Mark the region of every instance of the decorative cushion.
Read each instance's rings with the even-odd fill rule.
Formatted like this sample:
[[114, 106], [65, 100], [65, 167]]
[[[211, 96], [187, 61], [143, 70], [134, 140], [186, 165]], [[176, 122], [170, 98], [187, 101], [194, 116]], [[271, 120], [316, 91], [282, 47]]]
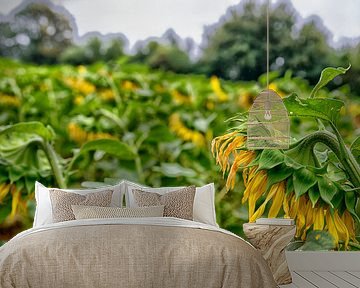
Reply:
[[84, 195], [62, 191], [57, 189], [49, 189], [52, 207], [53, 221], [56, 222], [60, 222], [64, 221], [75, 220], [75, 216], [71, 207], [71, 205], [78, 205], [99, 206], [106, 207], [110, 206], [113, 192], [112, 190], [105, 191], [101, 192], [91, 193]]
[[[196, 191], [195, 196], [193, 207], [193, 220], [199, 222], [211, 225], [218, 227], [216, 222], [215, 203], [215, 190], [214, 183], [210, 183], [201, 187], [196, 187]], [[135, 200], [133, 195], [132, 190], [139, 189], [143, 191], [157, 193], [163, 195], [169, 192], [173, 191], [178, 190], [185, 187], [171, 187], [151, 188], [135, 183], [125, 180], [124, 184], [126, 207], [138, 207]]]
[[146, 217], [163, 217], [164, 206], [154, 206], [146, 207], [128, 208], [106, 207], [91, 206], [75, 205], [71, 205], [72, 209], [76, 219], [85, 219], [108, 218], [123, 218]]
[[178, 190], [167, 193], [163, 195], [156, 193], [148, 192], [137, 189], [132, 190], [135, 200], [138, 206], [142, 207], [147, 206], [151, 206], [164, 205], [164, 217], [173, 217], [185, 219], [189, 220], [193, 220], [193, 206], [196, 189], [195, 186], [190, 186]]
[[[54, 223], [52, 213], [52, 207], [49, 193], [49, 189], [37, 181], [35, 184], [35, 191], [36, 207], [35, 216], [34, 220], [33, 227], [38, 227], [49, 224]], [[122, 207], [123, 196], [125, 188], [125, 182], [121, 180], [121, 182], [113, 186], [107, 186], [103, 188], [91, 189], [61, 189], [62, 191], [84, 195], [91, 193], [100, 192], [105, 191], [112, 190], [113, 192], [112, 198], [110, 206], [115, 207]]]

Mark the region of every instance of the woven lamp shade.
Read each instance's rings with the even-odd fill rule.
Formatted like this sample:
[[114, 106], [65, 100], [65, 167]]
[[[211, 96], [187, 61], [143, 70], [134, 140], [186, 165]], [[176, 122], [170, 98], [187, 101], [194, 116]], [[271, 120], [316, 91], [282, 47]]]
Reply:
[[247, 149], [251, 150], [262, 149], [288, 149], [290, 142], [290, 124], [287, 110], [280, 96], [274, 90], [264, 90], [256, 98], [249, 112], [247, 131]]

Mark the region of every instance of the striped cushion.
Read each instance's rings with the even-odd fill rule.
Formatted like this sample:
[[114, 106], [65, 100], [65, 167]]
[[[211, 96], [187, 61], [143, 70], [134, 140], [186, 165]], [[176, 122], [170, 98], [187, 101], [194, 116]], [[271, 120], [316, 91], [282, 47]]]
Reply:
[[71, 205], [72, 209], [76, 219], [85, 219], [108, 218], [123, 218], [146, 217], [162, 217], [164, 210], [164, 206], [153, 206], [145, 207], [129, 208], [107, 207], [90, 206], [76, 205]]

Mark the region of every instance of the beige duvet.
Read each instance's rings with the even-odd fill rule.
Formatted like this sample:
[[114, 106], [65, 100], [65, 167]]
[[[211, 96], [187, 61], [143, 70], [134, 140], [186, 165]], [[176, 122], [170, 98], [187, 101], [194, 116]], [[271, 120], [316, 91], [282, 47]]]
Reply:
[[92, 221], [78, 220], [55, 224], [43, 229], [31, 229], [16, 237], [0, 248], [0, 288], [16, 287], [23, 288], [27, 287], [42, 288], [67, 287], [71, 288], [92, 287], [152, 288], [190, 287], [223, 288], [241, 287], [246, 288], [276, 287], [270, 271], [261, 254], [243, 240], [215, 227], [199, 224], [192, 224], [188, 221], [171, 218], [164, 220], [158, 219], [153, 224], [150, 219], [134, 222], [119, 219]]

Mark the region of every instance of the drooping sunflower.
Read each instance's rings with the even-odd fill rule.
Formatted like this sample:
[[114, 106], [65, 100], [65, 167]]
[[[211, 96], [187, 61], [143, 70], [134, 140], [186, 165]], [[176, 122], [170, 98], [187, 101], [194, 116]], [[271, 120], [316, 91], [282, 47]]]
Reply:
[[82, 129], [77, 123], [71, 122], [67, 126], [70, 139], [79, 144], [82, 144], [88, 141], [90, 141], [98, 139], [115, 139], [116, 137], [108, 133], [100, 132], [88, 132]]
[[[272, 218], [280, 216], [294, 219], [297, 227], [296, 237], [305, 240], [308, 232], [312, 230], [326, 230], [332, 235], [337, 246], [342, 242], [346, 248], [350, 240], [356, 243], [355, 232], [355, 224], [353, 215], [341, 205], [337, 208], [323, 197], [319, 191], [323, 185], [323, 181], [314, 181], [310, 187], [305, 176], [304, 180], [302, 173], [311, 173], [306, 170], [305, 172], [289, 160], [284, 152], [273, 150], [260, 150], [254, 151], [246, 149], [246, 135], [238, 131], [233, 131], [213, 139], [212, 146], [212, 152], [226, 180], [226, 190], [234, 189], [237, 175], [241, 174], [244, 184], [244, 188], [242, 200], [243, 204], [247, 203], [249, 222], [254, 222], [263, 215]], [[301, 185], [305, 185], [305, 191]], [[289, 167], [285, 164], [290, 162]]]
[[188, 141], [199, 147], [202, 147], [206, 146], [206, 138], [201, 132], [188, 128], [183, 122], [180, 117], [179, 113], [174, 113], [170, 115], [169, 120], [169, 126], [170, 130], [180, 137], [182, 139], [185, 141]]
[[24, 197], [22, 194], [22, 189], [21, 189], [14, 184], [4, 182], [0, 184], [0, 206], [4, 201], [8, 195], [11, 195], [11, 211], [7, 218], [12, 221], [17, 214], [26, 215], [27, 213], [27, 204], [28, 200], [33, 199], [34, 195], [34, 193], [29, 193]]

